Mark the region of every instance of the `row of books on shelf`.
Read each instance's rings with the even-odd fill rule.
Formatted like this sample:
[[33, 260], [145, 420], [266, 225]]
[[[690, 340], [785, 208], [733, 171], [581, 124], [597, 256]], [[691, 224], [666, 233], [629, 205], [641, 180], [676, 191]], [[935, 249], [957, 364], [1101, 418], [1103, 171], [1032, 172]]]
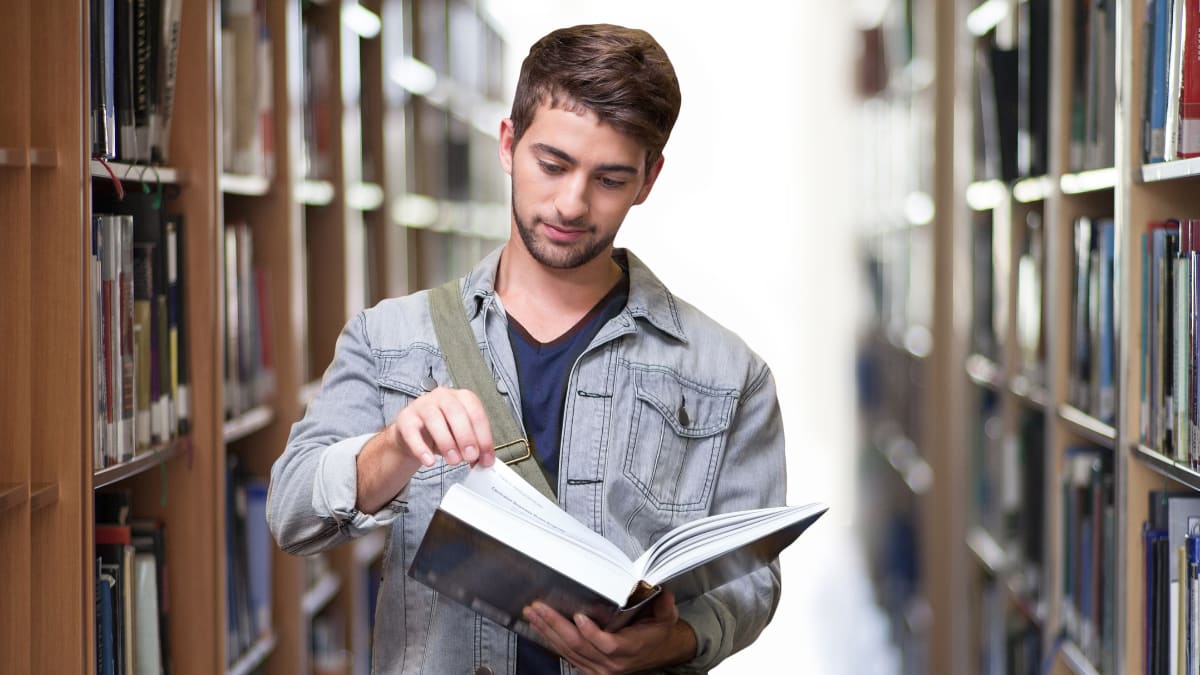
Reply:
[[165, 163], [169, 155], [169, 141], [175, 94], [182, 0], [89, 0], [90, 24], [90, 93], [92, 154], [96, 157], [137, 162]]
[[226, 663], [231, 664], [254, 646], [256, 642], [272, 633], [272, 569], [271, 560], [274, 547], [266, 521], [267, 482], [242, 472], [236, 454], [228, 454], [226, 465], [226, 553], [225, 557], [227, 626], [226, 631]]
[[224, 275], [225, 357], [225, 418], [233, 418], [257, 406], [268, 403], [274, 395], [275, 379], [272, 346], [272, 304], [268, 272], [254, 263], [253, 232], [248, 224], [239, 221], [225, 224], [223, 270]]
[[95, 560], [95, 608], [96, 616], [95, 659], [97, 675], [118, 675], [135, 672], [169, 673], [171, 669], [169, 633], [167, 629], [169, 618], [169, 597], [166, 591], [167, 569], [165, 551], [165, 528], [160, 521], [131, 518], [128, 493], [98, 493], [96, 497]]
[[97, 194], [92, 222], [90, 266], [91, 349], [94, 356], [93, 463], [96, 469], [115, 465], [188, 432], [190, 425], [189, 381], [183, 286], [183, 217], [164, 210], [153, 195], [128, 192], [122, 200]]
[[980, 598], [981, 630], [979, 670], [981, 675], [1006, 675], [1010, 673], [1034, 673], [1042, 671], [1042, 641], [1040, 628], [1014, 606], [1009, 589], [1001, 579], [990, 579], [984, 585]]
[[1114, 501], [1115, 489], [1111, 450], [1086, 445], [1067, 448], [1064, 459], [1062, 482], [1062, 579], [1060, 603], [1064, 634], [1101, 673], [1116, 673], [1113, 647], [1116, 643], [1115, 612], [1115, 584], [1116, 520]]
[[229, 173], [271, 177], [274, 171], [274, 129], [272, 36], [265, 16], [265, 3], [260, 0], [224, 0], [220, 3], [221, 19], [221, 34], [222, 144], [223, 170]]
[[1073, 405], [1107, 424], [1113, 424], [1116, 407], [1116, 374], [1114, 300], [1115, 278], [1114, 272], [1115, 228], [1113, 219], [1109, 217], [1098, 218], [1080, 217], [1074, 221], [1074, 245], [1071, 319], [1071, 366], [1069, 382], [1069, 399]]
[[1200, 672], [1200, 517], [1200, 497], [1193, 492], [1152, 491], [1149, 496], [1149, 519], [1143, 527], [1143, 548], [1146, 570], [1143, 627], [1145, 641], [1144, 670], [1148, 675], [1173, 675]]
[[[1045, 247], [1041, 210], [1031, 209], [1025, 215], [1020, 247], [1016, 262], [1015, 333], [1021, 374], [1034, 377], [1040, 384], [1045, 356], [1045, 344], [1042, 327], [1044, 322], [1043, 285], [1045, 266]], [[1006, 303], [998, 302], [998, 291], [1002, 294], [1008, 285], [997, 275], [995, 246], [1007, 243], [997, 241], [991, 212], [976, 212], [972, 232], [972, 290], [973, 311], [971, 333], [972, 351], [997, 362], [1000, 351], [999, 335], [1007, 320], [1002, 314]]]
[[1185, 0], [1147, 0], [1144, 28], [1143, 146], [1144, 162], [1151, 163], [1200, 156], [1200, 6]]
[[[1116, 2], [1102, 1], [1074, 3], [1073, 42], [1071, 89], [1068, 167], [1072, 172], [1113, 166], [1115, 162], [1115, 128], [1117, 95], [1116, 58], [1117, 49], [1116, 26], [1119, 8]], [[1048, 6], [1050, 0], [1041, 0]]]
[[1200, 280], [1200, 219], [1173, 219], [1149, 223], [1142, 237], [1141, 381], [1140, 386], [1141, 421], [1140, 435], [1143, 443], [1183, 463], [1195, 466], [1200, 462], [1200, 433], [1197, 428], [1200, 411], [1200, 377], [1197, 373], [1200, 326], [1200, 292], [1196, 289]]
[[1015, 41], [1012, 30], [996, 30], [985, 36], [977, 48], [975, 61], [976, 81], [975, 172], [978, 179], [996, 178], [1008, 181], [1019, 177], [1045, 174], [1047, 168], [1049, 41], [1050, 27], [1049, 0], [1032, 0], [1017, 6]]
[[[1016, 4], [1015, 27], [1005, 23], [985, 35], [977, 48], [975, 60], [976, 85], [975, 100], [975, 174], [978, 179], [1000, 179], [1006, 181], [1046, 174], [1049, 165], [1050, 75], [1052, 34], [1051, 0], [1030, 0]], [[1109, 2], [1076, 2], [1070, 31], [1073, 47], [1069, 64], [1072, 74], [1069, 95], [1070, 118], [1068, 167], [1071, 172], [1112, 166], [1115, 158], [1116, 68], [1116, 4]]]

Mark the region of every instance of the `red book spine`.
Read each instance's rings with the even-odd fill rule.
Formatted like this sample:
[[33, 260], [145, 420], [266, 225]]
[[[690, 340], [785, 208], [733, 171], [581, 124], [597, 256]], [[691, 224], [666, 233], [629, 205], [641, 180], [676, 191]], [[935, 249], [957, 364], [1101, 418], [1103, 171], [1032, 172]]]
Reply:
[[1182, 71], [1180, 94], [1180, 120], [1179, 157], [1183, 158], [1200, 156], [1200, 0], [1180, 0], [1185, 5]]

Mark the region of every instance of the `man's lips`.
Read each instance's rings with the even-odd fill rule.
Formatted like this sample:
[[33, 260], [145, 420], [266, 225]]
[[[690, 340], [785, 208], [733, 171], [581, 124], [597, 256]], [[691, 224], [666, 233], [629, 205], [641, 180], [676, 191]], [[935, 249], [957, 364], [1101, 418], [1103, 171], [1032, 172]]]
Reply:
[[561, 240], [574, 240], [583, 236], [587, 233], [587, 229], [567, 227], [544, 222], [542, 223], [551, 238]]

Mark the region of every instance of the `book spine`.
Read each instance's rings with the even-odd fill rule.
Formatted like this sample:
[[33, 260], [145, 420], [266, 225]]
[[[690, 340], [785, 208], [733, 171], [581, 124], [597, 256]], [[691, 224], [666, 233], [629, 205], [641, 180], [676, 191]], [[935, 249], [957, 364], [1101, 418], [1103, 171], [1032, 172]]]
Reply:
[[1185, 158], [1200, 156], [1200, 4], [1195, 0], [1178, 0], [1184, 7], [1183, 43], [1182, 48], [1179, 99], [1179, 110], [1180, 120], [1178, 157]]
[[160, 90], [157, 132], [150, 152], [153, 160], [164, 163], [169, 162], [170, 132], [175, 100], [181, 21], [182, 0], [162, 0], [162, 25], [160, 57], [158, 61]]
[[135, 399], [136, 403], [135, 419], [136, 437], [136, 447], [140, 450], [149, 448], [153, 444], [151, 390], [151, 354], [152, 268], [153, 244], [137, 243], [134, 247], [134, 343], [136, 370], [137, 374]]
[[1115, 355], [1114, 290], [1114, 258], [1115, 254], [1114, 223], [1113, 219], [1104, 219], [1100, 225], [1100, 253], [1101, 265], [1100, 276], [1100, 346], [1099, 355], [1100, 365], [1098, 418], [1109, 424], [1114, 422], [1116, 410]]
[[1151, 70], [1151, 74], [1147, 84], [1150, 100], [1150, 116], [1149, 153], [1148, 162], [1160, 162], [1164, 160], [1165, 144], [1165, 128], [1167, 111], [1168, 65], [1170, 46], [1170, 25], [1172, 13], [1173, 0], [1154, 0], [1153, 37], [1149, 58]]
[[134, 224], [132, 216], [118, 214], [121, 248], [121, 260], [119, 276], [120, 346], [120, 367], [122, 372], [120, 446], [120, 461], [124, 462], [133, 458], [136, 446], [135, 420], [137, 367], [134, 330], [133, 253]]
[[240, 326], [239, 322], [238, 265], [238, 240], [236, 226], [227, 224], [224, 232], [225, 312], [225, 418], [232, 418], [242, 411], [240, 383], [239, 344]]
[[106, 432], [105, 446], [107, 451], [103, 466], [109, 466], [120, 461], [121, 454], [120, 439], [121, 416], [120, 393], [122, 389], [122, 371], [121, 367], [119, 282], [120, 264], [120, 229], [118, 217], [111, 215], [99, 215], [100, 227], [99, 250], [101, 258], [103, 322], [103, 352], [105, 374]]
[[118, 136], [117, 143], [117, 155], [120, 159], [133, 161], [137, 160], [136, 127], [134, 116], [134, 73], [135, 69], [134, 44], [134, 0], [115, 0], [115, 44], [114, 71], [116, 115]]
[[106, 396], [107, 378], [104, 333], [105, 319], [103, 297], [104, 286], [100, 253], [100, 235], [101, 222], [99, 215], [92, 215], [92, 245], [89, 260], [89, 285], [91, 341], [91, 353], [89, 359], [93, 365], [93, 458], [92, 471], [102, 468], [106, 465], [106, 455], [107, 401]]
[[114, 0], [90, 0], [91, 32], [91, 55], [90, 74], [91, 80], [92, 156], [111, 159], [116, 157], [116, 125], [114, 67]]
[[133, 59], [134, 75], [133, 86], [134, 108], [134, 123], [136, 150], [133, 157], [139, 161], [148, 161], [150, 157], [150, 143], [152, 122], [157, 106], [154, 96], [154, 73], [155, 69], [153, 44], [155, 39], [154, 20], [156, 0], [133, 0]]
[[1180, 98], [1182, 82], [1183, 59], [1185, 32], [1184, 18], [1186, 14], [1186, 0], [1172, 0], [1172, 5], [1167, 70], [1166, 110], [1164, 124], [1164, 160], [1169, 161], [1179, 159], [1180, 139]]

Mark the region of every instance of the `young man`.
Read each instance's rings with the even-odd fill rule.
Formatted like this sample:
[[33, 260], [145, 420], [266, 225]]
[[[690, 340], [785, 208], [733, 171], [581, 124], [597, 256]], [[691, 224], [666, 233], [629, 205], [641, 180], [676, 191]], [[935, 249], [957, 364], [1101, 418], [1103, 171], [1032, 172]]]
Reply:
[[[662, 151], [678, 114], [681, 97], [672, 65], [657, 42], [643, 31], [599, 24], [555, 31], [534, 44], [522, 67], [511, 118], [501, 122], [499, 162], [512, 179], [512, 236], [505, 246], [485, 259], [460, 283], [463, 308], [494, 380], [528, 435], [562, 507], [634, 557], [671, 527], [713, 513], [784, 504], [783, 436], [774, 384], [768, 368], [740, 339], [670, 293], [635, 256], [612, 245], [628, 209], [646, 200], [663, 165]], [[705, 671], [754, 640], [771, 618], [781, 592], [778, 562], [680, 606], [664, 593], [643, 620], [608, 634], [583, 617], [564, 617], [536, 602], [525, 613], [546, 646], [526, 640], [408, 578], [406, 572], [441, 496], [475, 464], [495, 462], [491, 428], [476, 393], [452, 388], [431, 321], [427, 291], [383, 302], [348, 322], [318, 396], [293, 430], [286, 451], [273, 468], [267, 518], [280, 547], [296, 555], [316, 553], [380, 527], [391, 528], [375, 626], [374, 673], [557, 673], [568, 664], [584, 672]]]

